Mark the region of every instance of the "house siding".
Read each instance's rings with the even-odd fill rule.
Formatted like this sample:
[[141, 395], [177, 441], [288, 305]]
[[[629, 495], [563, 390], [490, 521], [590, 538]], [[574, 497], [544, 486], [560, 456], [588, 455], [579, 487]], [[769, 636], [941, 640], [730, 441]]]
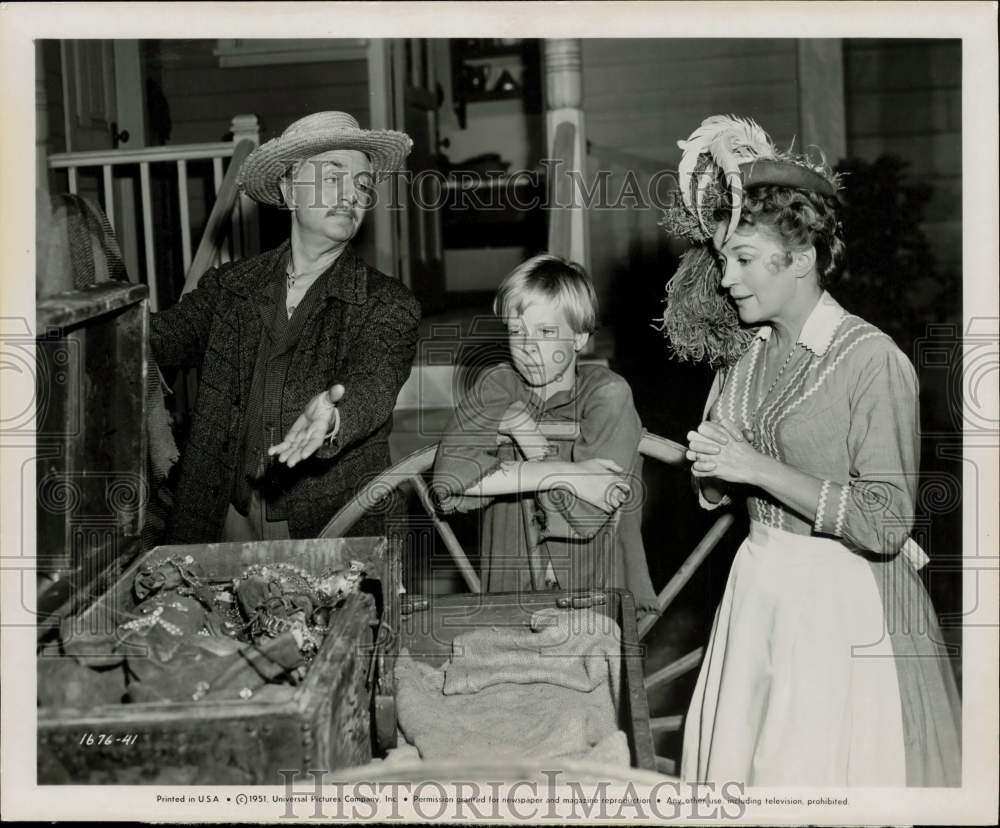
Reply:
[[[367, 61], [363, 59], [232, 67], [220, 67], [216, 40], [156, 40], [144, 42], [149, 143], [170, 145], [230, 140], [231, 119], [238, 114], [255, 114], [259, 121], [261, 143], [280, 135], [292, 122], [314, 111], [339, 110], [350, 112], [364, 128], [369, 125], [370, 115]], [[189, 163], [189, 208], [193, 239], [198, 242], [215, 198], [210, 163]], [[173, 209], [171, 189], [167, 187], [156, 212], [164, 246], [175, 254], [179, 244], [178, 217]], [[288, 220], [284, 212], [268, 208], [261, 210], [261, 243], [268, 248], [287, 236]], [[373, 262], [374, 250], [371, 228], [364, 227], [355, 243], [362, 257]], [[182, 282], [176, 262], [164, 268], [174, 272], [175, 292]], [[169, 135], [158, 134], [157, 124], [169, 123]]]
[[346, 60], [321, 63], [297, 63], [222, 68], [213, 52], [217, 46], [216, 40], [163, 40], [148, 42], [147, 65], [151, 77], [161, 88], [172, 126], [168, 144], [220, 141], [228, 132], [233, 114], [254, 113], [260, 121], [262, 141], [277, 136], [292, 122], [310, 112], [335, 109], [351, 112], [363, 126], [368, 125], [369, 113], [367, 64], [365, 60]]
[[955, 272], [961, 271], [961, 85], [962, 62], [960, 40], [890, 40], [845, 40], [844, 53], [848, 155], [872, 160], [886, 153], [907, 161], [909, 174], [933, 187], [923, 227], [940, 268]]
[[[676, 141], [687, 136], [707, 115], [729, 113], [752, 117], [764, 126], [779, 146], [789, 146], [799, 129], [796, 40], [790, 39], [595, 39], [582, 42], [584, 105], [587, 135], [591, 148], [588, 163], [592, 174], [601, 169], [610, 169], [609, 191], [613, 201], [626, 184], [627, 171], [631, 169], [643, 190], [657, 169], [676, 170], [681, 155]], [[652, 294], [654, 282], [661, 290], [671, 268], [671, 253], [677, 247], [657, 224], [662, 214], [653, 205], [646, 209], [593, 209], [589, 218], [591, 268], [599, 294], [606, 297], [621, 279], [627, 277], [634, 289], [640, 281]], [[602, 153], [602, 147], [612, 148], [616, 153]], [[630, 163], [628, 156], [637, 157], [637, 163]]]

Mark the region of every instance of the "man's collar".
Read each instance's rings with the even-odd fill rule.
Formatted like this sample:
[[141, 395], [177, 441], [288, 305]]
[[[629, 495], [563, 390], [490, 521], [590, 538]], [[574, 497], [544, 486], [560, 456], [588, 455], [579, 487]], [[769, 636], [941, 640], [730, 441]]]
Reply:
[[[800, 333], [797, 343], [810, 350], [817, 356], [825, 355], [836, 331], [846, 312], [828, 292], [824, 291], [808, 317]], [[768, 340], [771, 334], [772, 327], [767, 324], [758, 329], [756, 337], [764, 341]]]
[[337, 259], [332, 268], [325, 273], [324, 296], [332, 296], [341, 300], [357, 304], [363, 303], [367, 297], [367, 275], [365, 266], [354, 251], [352, 246], [348, 243]]
[[[365, 266], [349, 243], [330, 268], [321, 277], [324, 281], [322, 288], [324, 298], [331, 297], [357, 304], [363, 303], [367, 297], [367, 275]], [[270, 291], [275, 279], [284, 279], [283, 263], [287, 262], [290, 251], [290, 241], [286, 241], [281, 245], [253, 260], [253, 270], [248, 273], [238, 267], [229, 272], [229, 286], [238, 293], [257, 296], [266, 301], [272, 298]], [[277, 270], [281, 276], [275, 276]]]

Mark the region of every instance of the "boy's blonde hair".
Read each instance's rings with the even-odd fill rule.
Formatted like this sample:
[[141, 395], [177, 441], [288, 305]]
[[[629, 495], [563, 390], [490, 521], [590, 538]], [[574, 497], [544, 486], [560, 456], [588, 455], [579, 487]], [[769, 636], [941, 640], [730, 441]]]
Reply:
[[551, 254], [541, 254], [524, 262], [506, 276], [498, 289], [493, 305], [493, 312], [501, 318], [519, 315], [533, 297], [542, 296], [557, 303], [565, 312], [567, 319], [575, 334], [592, 333], [596, 330], [598, 302], [595, 290], [588, 275], [582, 266]]

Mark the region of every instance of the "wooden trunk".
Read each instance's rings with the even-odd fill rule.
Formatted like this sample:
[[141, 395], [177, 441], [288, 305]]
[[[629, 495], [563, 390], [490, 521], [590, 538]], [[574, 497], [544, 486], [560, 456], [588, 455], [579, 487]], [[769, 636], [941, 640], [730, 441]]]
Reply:
[[146, 471], [146, 409], [148, 290], [142, 285], [104, 282], [98, 285], [41, 299], [37, 303], [38, 400], [37, 405], [37, 601], [40, 635], [57, 625], [62, 618], [82, 608], [80, 602], [104, 591], [139, 550], [147, 496]]
[[363, 562], [375, 596], [375, 610], [357, 594], [335, 613], [333, 624], [301, 685], [282, 687], [279, 701], [229, 700], [103, 705], [87, 710], [41, 708], [38, 712], [38, 784], [285, 784], [281, 771], [300, 773], [310, 769], [334, 769], [363, 764], [372, 757], [374, 698], [382, 682], [380, 650], [374, 646], [380, 622], [395, 630], [398, 610], [399, 562], [384, 538], [345, 538], [156, 547], [133, 564], [115, 585], [75, 621], [91, 632], [117, 623], [120, 611], [135, 609], [132, 587], [135, 574], [146, 560], [159, 560], [169, 555], [193, 556], [209, 580], [233, 579], [251, 564], [290, 562], [316, 575], [331, 567], [346, 567], [353, 559]]
[[533, 613], [546, 608], [561, 606], [581, 608], [592, 607], [616, 621], [622, 633], [621, 676], [621, 696], [618, 700], [619, 728], [626, 733], [630, 747], [632, 767], [655, 771], [655, 757], [646, 695], [643, 680], [642, 657], [643, 650], [638, 638], [634, 600], [630, 592], [623, 589], [579, 592], [552, 591], [547, 592], [462, 594], [437, 596], [404, 596], [401, 605], [401, 626], [396, 649], [405, 648], [415, 657], [438, 668], [449, 659], [453, 639], [459, 634], [480, 627], [503, 626], [527, 626]]

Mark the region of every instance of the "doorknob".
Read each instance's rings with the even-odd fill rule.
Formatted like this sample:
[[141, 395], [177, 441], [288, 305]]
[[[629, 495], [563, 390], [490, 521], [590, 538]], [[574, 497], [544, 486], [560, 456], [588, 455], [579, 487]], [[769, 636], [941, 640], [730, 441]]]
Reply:
[[117, 122], [111, 122], [110, 127], [113, 148], [117, 149], [120, 144], [124, 144], [128, 142], [130, 137], [128, 130], [126, 129], [119, 131]]

